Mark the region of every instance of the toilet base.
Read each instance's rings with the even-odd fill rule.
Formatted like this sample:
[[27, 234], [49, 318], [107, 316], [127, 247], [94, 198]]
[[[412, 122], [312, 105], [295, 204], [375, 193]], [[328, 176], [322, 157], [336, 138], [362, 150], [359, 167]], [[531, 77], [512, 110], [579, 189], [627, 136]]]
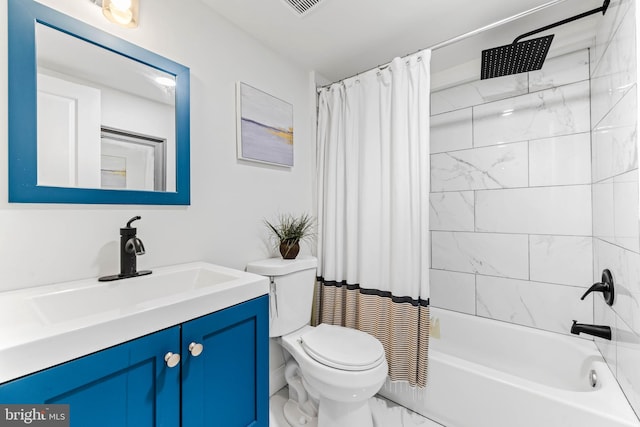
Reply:
[[317, 417], [308, 415], [301, 410], [298, 403], [291, 399], [289, 399], [285, 404], [283, 410], [284, 416], [288, 423], [292, 427], [318, 427], [318, 421]]
[[338, 402], [327, 399], [321, 396], [320, 399], [318, 414], [318, 427], [373, 427], [373, 421], [368, 399], [360, 402]]
[[339, 402], [321, 398], [320, 403], [318, 417], [313, 417], [306, 414], [301, 410], [298, 403], [290, 399], [285, 404], [283, 410], [285, 419], [291, 427], [374, 427], [369, 401], [349, 403]]

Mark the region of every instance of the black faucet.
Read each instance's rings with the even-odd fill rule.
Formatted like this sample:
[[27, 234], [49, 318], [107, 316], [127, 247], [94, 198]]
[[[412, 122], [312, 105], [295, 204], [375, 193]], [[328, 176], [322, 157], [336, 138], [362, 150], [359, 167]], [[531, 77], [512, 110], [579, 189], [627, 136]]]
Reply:
[[609, 326], [598, 325], [584, 324], [578, 323], [574, 319], [570, 332], [577, 335], [583, 333], [590, 335], [599, 337], [605, 339], [610, 340], [612, 339], [611, 330]]
[[120, 262], [121, 272], [117, 275], [105, 276], [98, 279], [100, 281], [110, 281], [151, 274], [151, 270], [137, 271], [137, 256], [145, 254], [145, 249], [143, 243], [136, 235], [137, 229], [131, 226], [131, 223], [142, 218], [139, 216], [135, 216], [129, 220], [124, 228], [120, 228]]
[[584, 293], [580, 299], [583, 300], [592, 292], [602, 292], [604, 298], [606, 303], [610, 306], [612, 306], [614, 302], [614, 298], [615, 294], [613, 276], [610, 270], [604, 268], [601, 278], [601, 282], [595, 283]]

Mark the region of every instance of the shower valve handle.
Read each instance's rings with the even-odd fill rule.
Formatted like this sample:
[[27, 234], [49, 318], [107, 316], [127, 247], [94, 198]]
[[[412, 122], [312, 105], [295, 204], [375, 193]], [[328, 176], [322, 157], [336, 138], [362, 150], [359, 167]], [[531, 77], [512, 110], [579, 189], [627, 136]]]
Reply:
[[591, 293], [594, 292], [604, 292], [609, 290], [609, 286], [607, 284], [599, 282], [594, 284], [584, 293], [580, 299], [583, 300]]
[[612, 275], [609, 269], [603, 270], [601, 279], [602, 281], [594, 284], [584, 293], [580, 299], [583, 300], [592, 292], [602, 292], [604, 298], [606, 302], [609, 306], [613, 305], [614, 297], [614, 284]]

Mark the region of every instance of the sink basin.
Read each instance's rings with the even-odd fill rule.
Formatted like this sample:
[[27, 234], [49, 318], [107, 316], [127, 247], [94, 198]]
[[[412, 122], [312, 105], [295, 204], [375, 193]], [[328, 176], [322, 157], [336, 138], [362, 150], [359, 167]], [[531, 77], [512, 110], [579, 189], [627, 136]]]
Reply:
[[190, 295], [197, 290], [211, 287], [228, 285], [246, 273], [231, 274], [228, 270], [224, 273], [220, 271], [220, 267], [210, 264], [200, 263], [166, 270], [157, 271], [150, 275], [121, 280], [116, 282], [98, 282], [91, 286], [73, 287], [40, 295], [34, 296], [33, 300], [37, 309], [47, 322], [61, 322], [73, 319], [115, 310], [125, 312], [137, 308], [149, 307], [159, 304], [158, 300]]
[[0, 293], [0, 383], [140, 337], [268, 294], [269, 282], [266, 277], [204, 262], [197, 262], [153, 269], [153, 274], [110, 282], [99, 282], [97, 278], [56, 284]]

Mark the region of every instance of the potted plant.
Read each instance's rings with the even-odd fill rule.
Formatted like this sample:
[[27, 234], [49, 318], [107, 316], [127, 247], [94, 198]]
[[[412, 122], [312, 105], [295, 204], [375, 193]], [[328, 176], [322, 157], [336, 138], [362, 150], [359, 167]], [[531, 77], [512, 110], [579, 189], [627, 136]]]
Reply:
[[300, 241], [311, 239], [314, 235], [313, 224], [314, 226], [314, 219], [306, 213], [296, 217], [291, 214], [283, 214], [278, 217], [278, 221], [274, 223], [265, 220], [265, 224], [271, 232], [271, 236], [284, 259], [295, 259], [299, 252], [300, 248]]

